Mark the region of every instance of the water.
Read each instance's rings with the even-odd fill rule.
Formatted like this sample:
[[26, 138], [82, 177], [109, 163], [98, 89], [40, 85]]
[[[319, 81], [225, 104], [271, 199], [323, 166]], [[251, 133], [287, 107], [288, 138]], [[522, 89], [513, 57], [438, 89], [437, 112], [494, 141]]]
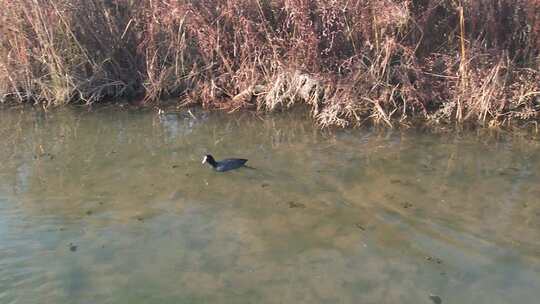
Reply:
[[[537, 303], [540, 290], [540, 143], [529, 140], [470, 135], [433, 135], [408, 132], [349, 131], [321, 132], [313, 128], [310, 121], [292, 113], [259, 118], [251, 114], [228, 115], [201, 113], [176, 113], [159, 116], [150, 111], [134, 111], [109, 107], [92, 110], [67, 108], [46, 113], [25, 108], [0, 110], [0, 303], [409, 303], [433, 303], [429, 295], [438, 295], [444, 303]], [[199, 163], [206, 152], [218, 157], [246, 157], [255, 168], [217, 174]]]

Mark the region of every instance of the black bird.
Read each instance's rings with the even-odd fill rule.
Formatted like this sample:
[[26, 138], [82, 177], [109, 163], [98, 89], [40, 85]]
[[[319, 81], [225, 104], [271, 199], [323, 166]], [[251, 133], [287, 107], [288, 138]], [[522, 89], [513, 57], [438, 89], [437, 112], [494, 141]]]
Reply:
[[214, 170], [218, 171], [219, 172], [223, 172], [235, 169], [242, 167], [248, 167], [244, 164], [249, 160], [245, 159], [225, 159], [221, 161], [216, 161], [213, 157], [212, 155], [206, 154], [202, 160], [202, 164], [207, 163], [214, 168]]

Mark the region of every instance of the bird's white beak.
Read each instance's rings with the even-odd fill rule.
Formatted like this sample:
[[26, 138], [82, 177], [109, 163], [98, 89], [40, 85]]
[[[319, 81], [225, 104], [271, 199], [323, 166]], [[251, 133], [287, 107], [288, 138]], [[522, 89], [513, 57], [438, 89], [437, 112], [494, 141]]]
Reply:
[[207, 160], [207, 157], [205, 156], [202, 161], [202, 164], [205, 164]]

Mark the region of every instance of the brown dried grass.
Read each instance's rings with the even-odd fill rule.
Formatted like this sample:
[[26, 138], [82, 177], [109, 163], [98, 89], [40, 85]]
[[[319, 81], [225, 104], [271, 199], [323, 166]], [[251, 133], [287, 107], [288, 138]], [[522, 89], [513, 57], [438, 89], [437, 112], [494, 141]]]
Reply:
[[24, 0], [16, 1], [0, 0], [3, 9], [0, 13], [0, 96], [2, 101], [34, 102], [47, 106], [76, 102], [92, 103], [121, 98], [152, 104], [167, 96], [177, 98], [180, 105], [194, 105], [231, 111], [250, 109], [273, 111], [301, 104], [308, 106], [315, 121], [322, 127], [348, 127], [377, 122], [392, 127], [418, 121], [434, 123], [471, 123], [486, 126], [497, 126], [538, 122], [540, 107], [540, 0], [459, 0], [352, 0], [247, 0]]

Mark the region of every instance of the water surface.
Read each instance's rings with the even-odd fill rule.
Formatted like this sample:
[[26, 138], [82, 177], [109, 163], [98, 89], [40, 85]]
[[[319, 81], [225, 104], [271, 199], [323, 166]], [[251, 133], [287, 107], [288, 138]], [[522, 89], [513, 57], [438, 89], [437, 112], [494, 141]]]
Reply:
[[[444, 303], [537, 303], [540, 292], [540, 146], [538, 142], [512, 138], [479, 137], [475, 135], [433, 135], [414, 132], [383, 132], [366, 130], [319, 132], [309, 120], [289, 113], [260, 118], [250, 114], [228, 115], [201, 113], [172, 113], [160, 116], [153, 112], [106, 107], [92, 110], [68, 108], [46, 112], [25, 108], [0, 110], [0, 303], [407, 303], [431, 303], [430, 294], [438, 295]], [[250, 159], [248, 164], [256, 168], [216, 174], [199, 163], [206, 152], [220, 158], [232, 156]]]

